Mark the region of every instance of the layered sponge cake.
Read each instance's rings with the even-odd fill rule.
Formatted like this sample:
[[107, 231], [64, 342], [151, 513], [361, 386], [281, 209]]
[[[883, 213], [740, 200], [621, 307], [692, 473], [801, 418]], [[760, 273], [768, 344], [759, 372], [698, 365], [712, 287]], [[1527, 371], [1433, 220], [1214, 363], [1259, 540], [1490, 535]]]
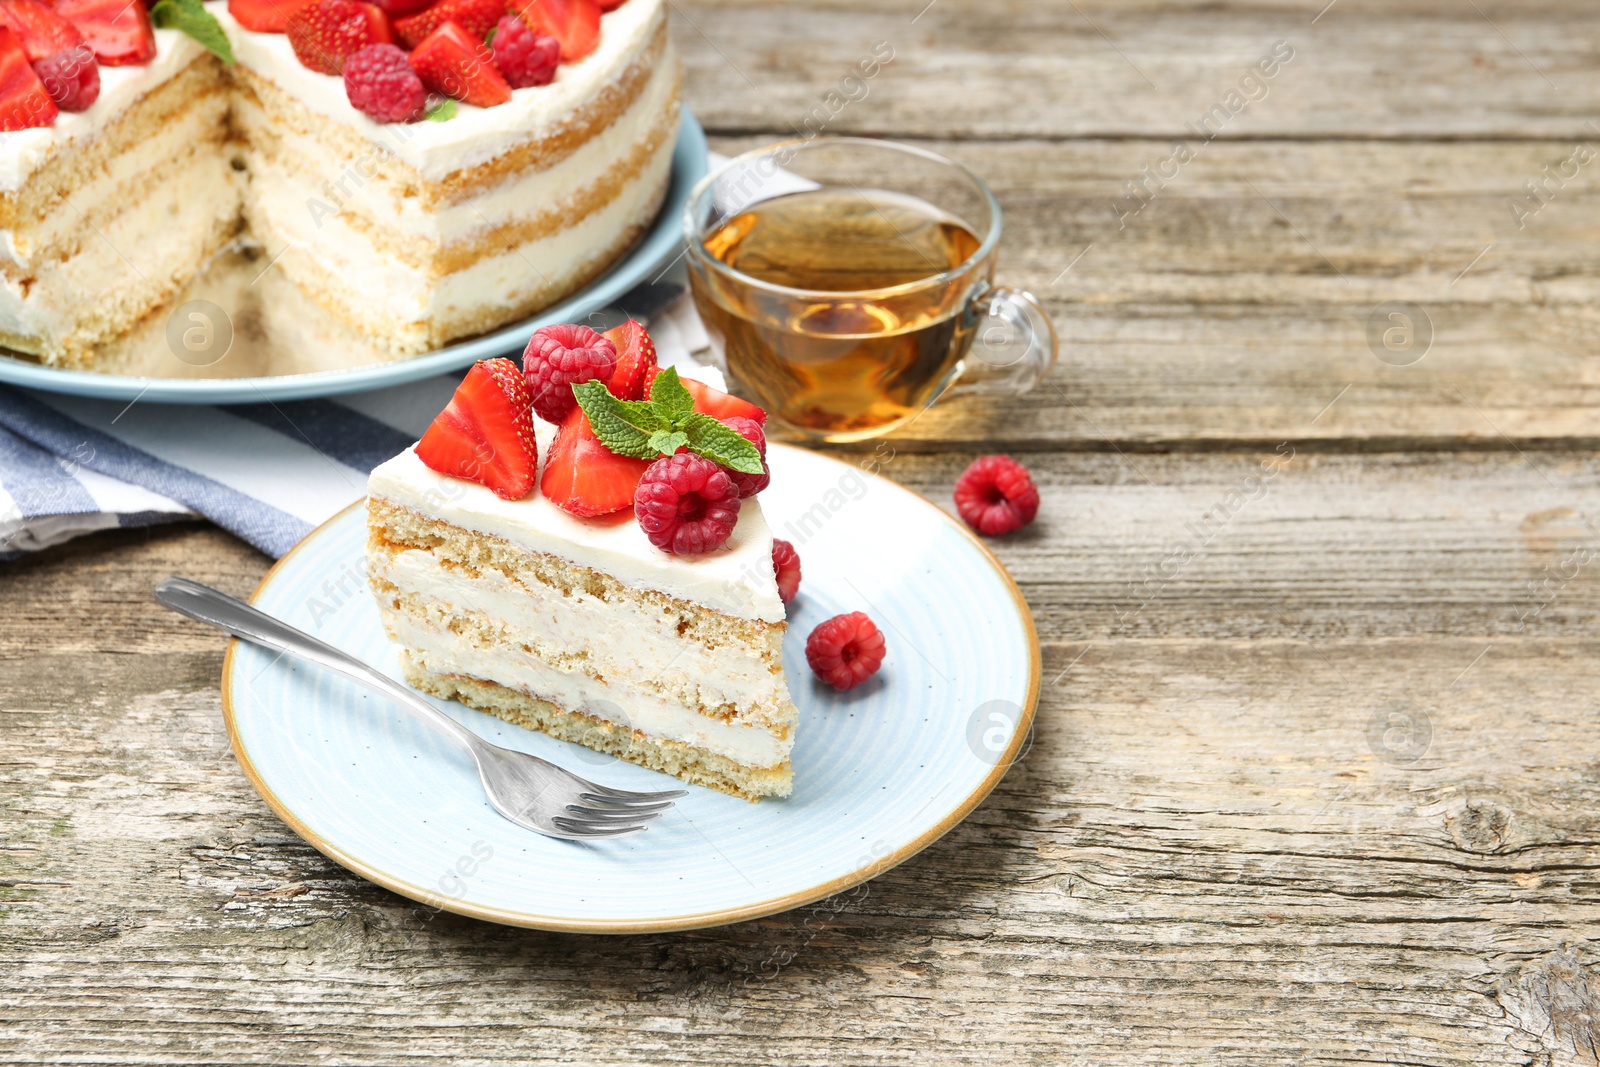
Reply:
[[601, 336], [581, 326], [548, 327], [534, 334], [521, 369], [505, 358], [477, 363], [419, 443], [375, 469], [369, 481], [368, 576], [389, 636], [402, 647], [406, 680], [421, 690], [680, 778], [751, 799], [789, 794], [796, 713], [782, 671], [785, 605], [776, 579], [774, 541], [755, 496], [768, 484], [760, 408], [657, 368], [648, 337], [636, 322]]
[[[500, 0], [394, 0], [384, 8], [355, 1], [186, 0], [217, 32], [154, 28], [144, 62], [96, 63], [98, 94], [86, 104], [41, 74], [35, 96], [62, 97], [50, 119], [0, 101], [0, 261], [0, 344], [60, 366], [92, 365], [96, 350], [153, 313], [230, 242], [257, 246], [263, 268], [278, 270], [360, 335], [395, 355], [416, 354], [524, 317], [574, 292], [602, 272], [645, 231], [665, 195], [680, 111], [681, 72], [668, 40], [664, 0], [630, 0], [602, 14], [592, 0], [530, 0], [508, 9]], [[390, 97], [375, 103], [353, 72], [391, 64], [416, 98], [395, 111]], [[0, 75], [4, 75], [7, 11], [39, 0], [0, 0]]]

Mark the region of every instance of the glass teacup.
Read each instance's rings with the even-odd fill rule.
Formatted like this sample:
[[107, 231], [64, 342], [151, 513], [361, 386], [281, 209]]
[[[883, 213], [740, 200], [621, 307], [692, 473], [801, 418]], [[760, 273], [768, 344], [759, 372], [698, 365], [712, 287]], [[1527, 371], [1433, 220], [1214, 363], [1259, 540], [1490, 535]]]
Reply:
[[920, 147], [863, 138], [818, 138], [775, 145], [737, 157], [704, 179], [692, 192], [684, 215], [691, 289], [714, 348], [735, 389], [761, 404], [781, 423], [803, 434], [828, 441], [852, 441], [886, 433], [914, 418], [941, 396], [965, 393], [1020, 394], [1032, 388], [1052, 366], [1057, 354], [1056, 334], [1041, 304], [1027, 292], [992, 284], [1001, 227], [1001, 208], [985, 183], [966, 167]]

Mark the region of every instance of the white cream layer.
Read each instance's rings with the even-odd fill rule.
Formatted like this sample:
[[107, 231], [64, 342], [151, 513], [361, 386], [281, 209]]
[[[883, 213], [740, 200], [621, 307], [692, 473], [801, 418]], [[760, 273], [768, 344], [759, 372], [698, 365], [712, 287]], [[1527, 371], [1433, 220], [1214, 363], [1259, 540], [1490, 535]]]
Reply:
[[431, 552], [413, 549], [369, 559], [369, 574], [434, 603], [480, 613], [508, 634], [507, 640], [525, 644], [545, 659], [581, 658], [590, 672], [615, 683], [631, 678], [687, 707], [763, 706], [770, 710], [788, 703], [786, 688], [761, 655], [747, 645], [730, 643], [713, 648], [677, 633], [677, 617], [631, 600], [608, 601], [577, 589], [569, 595], [535, 581], [520, 584], [495, 569], [483, 568], [476, 577], [445, 565]]
[[[463, 201], [428, 207], [401, 181], [390, 180], [382, 141], [376, 142], [370, 156], [352, 160], [330, 150], [323, 140], [277, 126], [272, 131], [279, 146], [276, 162], [254, 157], [250, 170], [259, 176], [254, 195], [275, 223], [294, 233], [324, 229], [348, 210], [411, 238], [421, 238], [442, 246], [480, 237], [493, 230], [567, 208], [582, 194], [627, 163], [637, 147], [655, 135], [671, 145], [678, 130], [673, 98], [677, 83], [677, 58], [669, 47], [634, 101], [607, 127], [549, 168], [515, 171], [508, 179]], [[247, 128], [266, 119], [257, 108], [240, 109]]]
[[[336, 160], [295, 173], [256, 159], [249, 193], [255, 234], [274, 258], [288, 250], [282, 266], [294, 277], [297, 257], [307, 259], [318, 271], [360, 294], [362, 302], [401, 322], [419, 322], [441, 316], [447, 321], [548, 298], [569, 288], [573, 277], [591, 268], [591, 258], [613, 249], [626, 231], [648, 221], [669, 178], [675, 139], [670, 133], [660, 140], [647, 164], [601, 208], [552, 233], [482, 256], [469, 266], [440, 279], [389, 254], [330, 200], [321, 183], [349, 168]], [[663, 63], [636, 104], [608, 128], [555, 167], [501, 184], [484, 195], [437, 213], [422, 212], [409, 197], [405, 209], [387, 213], [382, 204], [364, 204], [359, 211], [363, 217], [398, 221], [403, 234], [450, 242], [468, 240], [571, 201], [624, 160], [639, 141], [648, 137], [670, 103], [676, 79], [673, 67]], [[393, 192], [374, 181], [358, 191], [391, 201]]]
[[[350, 106], [341, 78], [312, 71], [298, 62], [286, 35], [243, 30], [227, 11], [226, 0], [208, 0], [206, 6], [225, 27], [236, 59], [316, 111], [351, 127], [363, 136], [382, 143], [432, 181], [442, 180], [453, 172], [492, 160], [513, 146], [556, 128], [636, 60], [665, 18], [664, 0], [630, 0], [602, 17], [601, 38], [596, 51], [579, 63], [562, 65], [550, 85], [514, 90], [512, 102], [488, 110], [461, 104], [455, 118], [445, 123], [378, 124]], [[94, 134], [153, 89], [180, 72], [206, 50], [191, 38], [177, 30], [157, 29], [155, 58], [144, 66], [100, 67], [101, 95], [93, 106], [81, 113], [61, 113], [52, 126], [0, 133], [0, 193], [17, 191], [60, 145]]]
[[[505, 540], [526, 550], [547, 553], [610, 575], [628, 587], [653, 590], [736, 617], [776, 623], [785, 618], [771, 562], [772, 537], [756, 497], [743, 501], [734, 533], [721, 549], [699, 556], [675, 556], [651, 545], [630, 511], [605, 520], [582, 520], [558, 508], [536, 490], [523, 500], [505, 501], [481, 485], [431, 471], [410, 447], [371, 472], [369, 493], [448, 523]], [[550, 425], [538, 419], [541, 463], [549, 450]]]
[[175, 30], [159, 29], [155, 31], [157, 54], [150, 63], [142, 66], [100, 66], [101, 92], [94, 105], [80, 113], [61, 112], [52, 126], [0, 133], [0, 192], [15, 192], [49, 157], [58, 146], [94, 134], [152, 90], [179, 73], [206, 50], [185, 34]]
[[623, 709], [616, 703], [617, 689], [609, 683], [600, 683], [580, 673], [563, 672], [522, 652], [508, 647], [485, 649], [458, 635], [418, 624], [409, 617], [385, 610], [386, 623], [417, 665], [438, 674], [455, 674], [494, 682], [544, 698], [564, 709], [584, 713], [640, 731], [652, 737], [677, 741], [728, 757], [748, 767], [773, 767], [788, 759], [793, 740], [782, 740], [764, 728], [736, 725], [705, 717], [683, 706], [635, 693], [627, 694], [629, 708]]
[[557, 129], [637, 60], [666, 16], [663, 0], [629, 0], [602, 17], [600, 42], [595, 52], [578, 63], [561, 65], [549, 85], [514, 90], [511, 102], [489, 109], [460, 105], [454, 118], [441, 123], [378, 124], [351, 106], [340, 78], [311, 71], [298, 61], [286, 35], [247, 32], [227, 13], [225, 0], [210, 0], [206, 5], [226, 27], [238, 61], [310, 108], [383, 145], [418, 170], [426, 180], [437, 182], [456, 172], [488, 162], [514, 146]]

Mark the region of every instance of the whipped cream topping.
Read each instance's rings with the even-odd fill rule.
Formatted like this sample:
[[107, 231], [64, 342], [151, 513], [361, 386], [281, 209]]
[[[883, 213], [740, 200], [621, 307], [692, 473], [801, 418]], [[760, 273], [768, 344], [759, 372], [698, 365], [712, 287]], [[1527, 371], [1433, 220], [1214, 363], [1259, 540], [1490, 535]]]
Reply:
[[455, 117], [447, 121], [380, 125], [350, 105], [342, 79], [310, 70], [298, 61], [286, 34], [247, 32], [227, 13], [225, 0], [209, 0], [206, 5], [226, 28], [238, 62], [319, 113], [384, 146], [431, 181], [440, 181], [452, 173], [488, 162], [513, 147], [556, 128], [628, 68], [649, 43], [665, 17], [664, 0], [630, 0], [602, 16], [600, 45], [581, 62], [560, 65], [553, 81], [547, 85], [514, 90], [511, 102], [487, 109], [460, 103]]
[[[772, 535], [756, 498], [743, 500], [733, 535], [720, 549], [700, 556], [675, 556], [652, 545], [629, 511], [598, 519], [582, 519], [560, 509], [535, 489], [529, 496], [512, 502], [475, 483], [437, 473], [425, 466], [410, 447], [372, 471], [368, 492], [448, 523], [502, 539], [527, 550], [550, 554], [615, 577], [626, 586], [652, 590], [737, 617], [775, 623], [786, 618], [771, 563]], [[541, 465], [549, 450], [555, 427], [536, 419]]]
[[[316, 111], [381, 144], [433, 182], [493, 159], [512, 147], [559, 126], [638, 58], [665, 17], [664, 0], [629, 0], [602, 17], [600, 42], [595, 52], [576, 64], [562, 64], [549, 85], [515, 90], [511, 102], [487, 110], [461, 103], [454, 118], [442, 123], [378, 124], [350, 105], [341, 78], [311, 71], [298, 62], [286, 35], [247, 31], [228, 14], [226, 0], [210, 0], [204, 5], [218, 18], [228, 35], [237, 61]], [[0, 133], [0, 193], [16, 192], [59, 146], [95, 133], [146, 94], [183, 70], [206, 50], [179, 30], [156, 29], [157, 56], [145, 66], [100, 66], [101, 95], [93, 106], [81, 113], [62, 112], [52, 126]]]
[[92, 135], [152, 90], [181, 72], [206, 50], [186, 34], [171, 29], [157, 29], [155, 33], [157, 48], [155, 59], [143, 66], [100, 66], [101, 92], [94, 105], [82, 112], [61, 112], [52, 126], [0, 133], [0, 192], [10, 193], [20, 189], [28, 177], [44, 164], [57, 146]]

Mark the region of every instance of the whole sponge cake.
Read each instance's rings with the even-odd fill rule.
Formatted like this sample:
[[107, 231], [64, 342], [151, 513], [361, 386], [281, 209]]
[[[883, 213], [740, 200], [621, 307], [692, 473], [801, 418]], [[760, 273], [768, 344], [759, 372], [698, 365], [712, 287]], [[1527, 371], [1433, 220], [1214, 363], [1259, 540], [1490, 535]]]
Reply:
[[169, 299], [231, 241], [253, 244], [305, 293], [379, 347], [400, 355], [419, 353], [521, 318], [570, 294], [602, 272], [645, 231], [665, 195], [680, 110], [681, 72], [667, 37], [664, 0], [629, 0], [600, 17], [592, 51], [532, 75], [550, 81], [505, 89], [505, 99], [485, 108], [428, 94], [434, 121], [380, 123], [354, 106], [343, 78], [301, 63], [290, 34], [247, 29], [221, 0], [205, 4], [237, 61], [227, 65], [177, 30], [155, 29], [153, 58], [141, 65], [101, 66], [101, 98], [79, 114], [63, 111], [46, 125], [0, 134], [0, 344], [59, 366], [92, 366], [96, 348], [122, 335]]

